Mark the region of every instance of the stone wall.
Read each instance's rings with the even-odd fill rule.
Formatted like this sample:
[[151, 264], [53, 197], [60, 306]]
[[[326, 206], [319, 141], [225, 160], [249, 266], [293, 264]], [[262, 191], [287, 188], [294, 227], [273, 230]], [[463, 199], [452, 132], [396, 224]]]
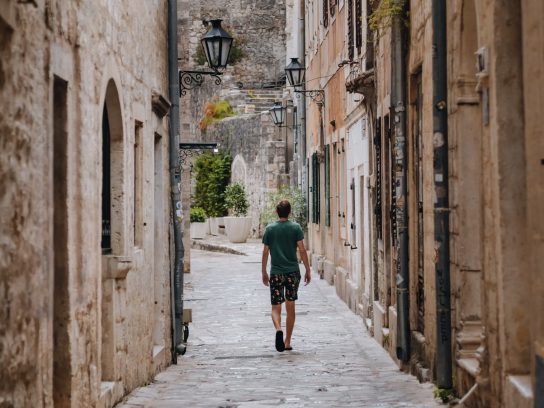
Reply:
[[[168, 137], [167, 121], [153, 112], [152, 94], [167, 96], [166, 1], [67, 2], [58, 0], [27, 2], [8, 0], [0, 4], [0, 199], [0, 364], [2, 371], [0, 398], [1, 406], [90, 406], [111, 405], [130, 389], [149, 381], [156, 371], [170, 362], [170, 319], [168, 251], [169, 228]], [[109, 131], [111, 137], [112, 247], [110, 255], [101, 255], [103, 151], [103, 105], [108, 107]]]
[[[215, 141], [203, 133], [199, 127], [207, 103], [224, 99], [229, 100], [233, 108], [241, 115], [256, 112], [258, 117], [265, 106], [255, 108], [255, 103], [271, 106], [276, 99], [275, 95], [259, 98], [252, 97], [253, 89], [259, 89], [265, 84], [277, 81], [285, 77], [284, 71], [286, 59], [286, 1], [262, 0], [239, 0], [196, 2], [178, 0], [179, 66], [181, 70], [208, 70], [207, 66], [199, 66], [194, 58], [202, 37], [210, 28], [203, 25], [203, 20], [218, 18], [223, 19], [222, 26], [236, 39], [241, 40], [245, 57], [233, 66], [229, 65], [221, 77], [222, 83], [218, 86], [210, 76], [205, 77], [203, 85], [190, 90], [180, 99], [180, 140], [186, 142], [195, 142], [201, 140]], [[273, 128], [260, 130], [251, 123], [247, 131], [242, 128], [252, 120], [236, 118], [226, 121], [231, 128], [236, 128], [239, 135], [259, 135], [271, 132]], [[256, 197], [262, 186], [254, 183], [254, 179], [248, 178], [248, 191], [255, 196], [251, 198], [254, 221], [253, 234], [259, 234], [257, 211], [259, 201], [264, 199]], [[183, 173], [183, 214], [188, 214], [190, 207], [190, 179], [189, 171]], [[184, 233], [184, 243], [186, 250], [186, 271], [190, 271], [190, 238], [188, 233]], [[190, 228], [189, 217], [185, 217], [183, 228], [188, 232]], [[257, 165], [253, 156], [246, 164], [250, 167]], [[280, 92], [276, 100], [281, 100], [281, 84], [273, 92]], [[256, 174], [261, 170], [255, 168], [249, 172]], [[248, 145], [255, 146], [251, 140]], [[258, 180], [265, 180], [260, 175]], [[255, 155], [262, 154], [256, 151]]]
[[271, 120], [268, 112], [259, 114], [248, 114], [225, 119], [210, 126], [202, 136], [204, 141], [221, 143], [221, 149], [228, 151], [233, 158], [232, 173], [232, 181], [242, 183], [245, 187], [250, 205], [248, 216], [252, 217], [251, 237], [261, 237], [264, 230], [260, 222], [261, 212], [265, 205], [267, 193], [274, 191], [283, 184], [288, 184], [289, 180], [285, 165], [285, 143], [283, 135]]

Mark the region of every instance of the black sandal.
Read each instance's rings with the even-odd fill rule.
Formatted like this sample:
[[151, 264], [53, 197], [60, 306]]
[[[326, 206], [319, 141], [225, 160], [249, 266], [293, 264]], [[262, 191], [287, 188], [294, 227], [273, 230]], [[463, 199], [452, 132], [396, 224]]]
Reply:
[[280, 330], [279, 329], [276, 333], [275, 345], [276, 349], [278, 352], [282, 352], [285, 350], [285, 346], [283, 338], [283, 332]]

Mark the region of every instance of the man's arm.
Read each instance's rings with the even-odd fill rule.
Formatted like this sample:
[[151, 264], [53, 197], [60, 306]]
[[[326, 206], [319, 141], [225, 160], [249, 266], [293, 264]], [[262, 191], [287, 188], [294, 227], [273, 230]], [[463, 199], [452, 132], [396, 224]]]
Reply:
[[301, 240], [297, 242], [297, 246], [302, 260], [306, 270], [304, 279], [305, 283], [305, 285], [309, 284], [311, 280], [311, 273], [307, 253], [304, 244], [304, 242], [305, 241]]
[[267, 271], [267, 265], [269, 252], [269, 248], [266, 244], [263, 246], [262, 261], [262, 279], [263, 283], [265, 286], [269, 286], [269, 277]]

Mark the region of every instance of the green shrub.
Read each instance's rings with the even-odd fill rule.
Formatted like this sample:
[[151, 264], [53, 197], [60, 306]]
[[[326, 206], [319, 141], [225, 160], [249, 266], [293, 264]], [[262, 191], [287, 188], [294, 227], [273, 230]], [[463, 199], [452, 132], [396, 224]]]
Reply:
[[193, 206], [203, 208], [208, 217], [219, 217], [227, 215], [227, 209], [225, 201], [225, 191], [228, 184], [229, 184], [232, 159], [230, 155], [223, 152], [215, 154], [211, 153], [206, 153], [199, 156], [196, 160], [193, 166], [193, 172], [196, 184], [193, 199]]
[[192, 207], [190, 210], [190, 222], [205, 222], [207, 218], [204, 209], [203, 209], [199, 207]]
[[265, 226], [279, 219], [276, 212], [276, 206], [278, 202], [285, 199], [289, 201], [291, 205], [291, 213], [290, 218], [301, 226], [305, 231], [307, 227], [307, 212], [306, 199], [301, 189], [290, 187], [286, 185], [282, 185], [276, 192], [267, 193], [265, 207], [261, 215], [261, 223]]
[[249, 205], [244, 187], [238, 183], [234, 183], [228, 185], [226, 189], [225, 196], [226, 207], [229, 209], [234, 216], [246, 216], [248, 211]]

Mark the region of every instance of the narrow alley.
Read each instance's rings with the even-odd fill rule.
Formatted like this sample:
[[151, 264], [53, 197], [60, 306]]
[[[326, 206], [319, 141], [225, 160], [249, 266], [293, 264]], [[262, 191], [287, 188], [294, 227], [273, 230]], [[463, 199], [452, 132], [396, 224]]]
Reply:
[[246, 256], [192, 250], [192, 273], [186, 276], [186, 308], [192, 308], [193, 317], [186, 355], [179, 357], [178, 365], [173, 365], [158, 375], [151, 385], [137, 389], [121, 403], [120, 407], [264, 407], [273, 406], [306, 407], [322, 406], [331, 407], [434, 407], [440, 405], [433, 400], [433, 387], [431, 383], [419, 384], [415, 377], [401, 372], [384, 350], [368, 335], [360, 318], [351, 312], [336, 295], [334, 289], [314, 274], [310, 285], [301, 287], [297, 304], [297, 318], [293, 338], [293, 352], [277, 353], [274, 347], [274, 331], [270, 320], [268, 288], [263, 286], [260, 279], [260, 245], [254, 240], [243, 245]]

